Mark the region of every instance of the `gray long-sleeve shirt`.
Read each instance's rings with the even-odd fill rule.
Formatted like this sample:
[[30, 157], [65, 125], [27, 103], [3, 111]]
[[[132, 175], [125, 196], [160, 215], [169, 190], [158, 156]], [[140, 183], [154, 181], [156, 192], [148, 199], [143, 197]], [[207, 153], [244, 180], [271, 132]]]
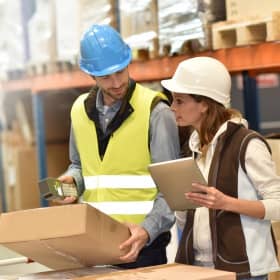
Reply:
[[[163, 102], [159, 102], [152, 110], [150, 118], [150, 126], [149, 133], [151, 158], [152, 162], [157, 162], [175, 159], [179, 157], [180, 147], [179, 142], [178, 131], [174, 115], [168, 106]], [[160, 234], [169, 230], [175, 221], [174, 214], [168, 206], [161, 193], [158, 193], [151, 211], [146, 217], [142, 224], [143, 228], [148, 232], [150, 240], [149, 239], [149, 244]], [[75, 140], [74, 132], [72, 128], [71, 128], [69, 148], [71, 164], [65, 174], [68, 175], [73, 176], [79, 189], [80, 194], [84, 191], [84, 183], [81, 170], [81, 163]], [[110, 121], [115, 115], [120, 104], [118, 104], [114, 107], [105, 109], [100, 98], [97, 98], [97, 108], [99, 112], [101, 124], [106, 130], [106, 122]]]

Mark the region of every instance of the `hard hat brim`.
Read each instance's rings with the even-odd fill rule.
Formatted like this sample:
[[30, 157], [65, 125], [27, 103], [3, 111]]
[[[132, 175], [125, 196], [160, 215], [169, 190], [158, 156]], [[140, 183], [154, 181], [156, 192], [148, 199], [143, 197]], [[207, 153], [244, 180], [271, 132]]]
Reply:
[[162, 86], [171, 92], [181, 94], [188, 94], [199, 95], [207, 97], [212, 99], [219, 103], [224, 105], [226, 108], [230, 102], [230, 97], [225, 98], [223, 93], [218, 91], [214, 89], [201, 87], [196, 85], [192, 86], [179, 84], [176, 80], [172, 79], [168, 79], [166, 80], [162, 80], [161, 82]]
[[132, 59], [132, 56], [130, 51], [126, 60], [119, 64], [113, 65], [102, 70], [98, 71], [93, 68], [91, 63], [84, 62], [81, 58], [80, 63], [80, 69], [86, 73], [92, 76], [105, 76], [110, 75], [117, 72], [122, 70], [128, 66]]
[[171, 92], [177, 93], [188, 94], [195, 94], [197, 93], [197, 89], [186, 86], [185, 86], [178, 84], [178, 82], [173, 79], [168, 79], [166, 80], [162, 80], [161, 82], [162, 86]]

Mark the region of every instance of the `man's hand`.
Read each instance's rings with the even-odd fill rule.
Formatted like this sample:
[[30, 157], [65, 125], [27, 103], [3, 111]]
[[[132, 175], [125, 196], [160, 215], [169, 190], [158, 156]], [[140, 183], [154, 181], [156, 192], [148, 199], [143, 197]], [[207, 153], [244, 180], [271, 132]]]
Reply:
[[[66, 197], [62, 200], [58, 200], [60, 199], [52, 200], [56, 203], [64, 205], [65, 204], [69, 204], [74, 203], [77, 199], [77, 197], [71, 196], [67, 197]], [[57, 179], [63, 183], [71, 184], [75, 183], [74, 180], [75, 179], [71, 176], [67, 176], [63, 175], [61, 176]]]
[[126, 255], [120, 257], [121, 261], [125, 262], [127, 263], [136, 261], [137, 258], [139, 253], [144, 246], [145, 246], [149, 239], [149, 236], [146, 230], [140, 226], [135, 224], [126, 224], [129, 228], [131, 235], [129, 239], [128, 239], [120, 245], [120, 250], [129, 251]]

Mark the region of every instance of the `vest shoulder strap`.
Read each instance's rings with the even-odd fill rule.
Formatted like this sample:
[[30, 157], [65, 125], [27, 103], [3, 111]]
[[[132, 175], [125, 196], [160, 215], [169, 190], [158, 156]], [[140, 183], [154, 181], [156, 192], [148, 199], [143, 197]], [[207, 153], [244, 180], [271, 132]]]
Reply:
[[254, 131], [250, 130], [249, 129], [249, 133], [246, 135], [244, 137], [242, 141], [240, 146], [239, 157], [240, 163], [242, 168], [245, 173], [247, 173], [246, 167], [245, 164], [245, 155], [248, 144], [250, 141], [251, 140], [256, 138], [259, 139], [265, 143], [270, 153], [271, 153], [271, 149], [269, 145], [263, 136], [262, 136], [258, 133]]

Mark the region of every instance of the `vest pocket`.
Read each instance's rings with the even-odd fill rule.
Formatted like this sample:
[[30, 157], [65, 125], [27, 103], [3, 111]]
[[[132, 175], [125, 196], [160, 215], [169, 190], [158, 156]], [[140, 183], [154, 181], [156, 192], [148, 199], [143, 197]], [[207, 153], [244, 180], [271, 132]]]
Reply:
[[222, 262], [229, 263], [234, 263], [238, 264], [243, 263], [248, 261], [246, 250], [245, 238], [243, 232], [240, 217], [239, 215], [231, 212], [224, 212], [217, 216], [217, 256]]

